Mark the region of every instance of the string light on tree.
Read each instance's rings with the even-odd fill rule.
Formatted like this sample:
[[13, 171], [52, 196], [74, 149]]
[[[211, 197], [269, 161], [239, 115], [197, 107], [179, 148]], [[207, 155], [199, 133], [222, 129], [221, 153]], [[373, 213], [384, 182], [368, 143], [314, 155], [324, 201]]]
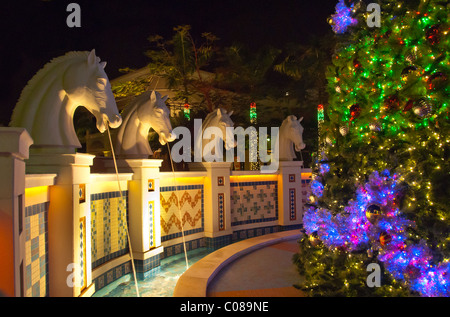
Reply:
[[[311, 184], [313, 197], [303, 219], [306, 235], [302, 242], [298, 265], [304, 277], [303, 289], [323, 296], [353, 296], [361, 294], [384, 296], [395, 295], [450, 296], [450, 211], [448, 207], [450, 164], [447, 156], [450, 150], [450, 123], [448, 109], [450, 94], [450, 57], [448, 53], [450, 46], [450, 8], [444, 1], [428, 0], [417, 2], [387, 0], [382, 2], [381, 28], [367, 28], [364, 13], [348, 10], [359, 1], [340, 1], [331, 19], [335, 33], [352, 33], [347, 36], [337, 37], [339, 43], [327, 73], [329, 98], [320, 127], [320, 144], [327, 144], [316, 157], [328, 157], [325, 169], [319, 163], [312, 172], [317, 175]], [[361, 288], [355, 268], [369, 262], [379, 262], [386, 274], [385, 285], [376, 289]], [[307, 237], [315, 232], [312, 245]], [[325, 263], [321, 268], [313, 263]]]

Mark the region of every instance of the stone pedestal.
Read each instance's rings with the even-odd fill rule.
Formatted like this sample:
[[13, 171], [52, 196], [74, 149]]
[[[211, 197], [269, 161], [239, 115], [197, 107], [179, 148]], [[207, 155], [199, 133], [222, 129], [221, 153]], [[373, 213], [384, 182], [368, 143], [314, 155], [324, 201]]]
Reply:
[[301, 174], [303, 163], [302, 161], [280, 161], [279, 164], [278, 192], [279, 224], [284, 230], [299, 227], [302, 223], [303, 204], [302, 199], [302, 195]]
[[9, 296], [23, 296], [24, 283], [23, 279], [24, 273], [23, 260], [25, 255], [24, 244], [24, 203], [25, 181], [25, 164], [24, 160], [28, 158], [29, 154], [29, 148], [33, 141], [27, 131], [22, 128], [0, 128], [0, 228], [0, 295]]
[[49, 292], [51, 297], [74, 297], [81, 296], [87, 292], [92, 292], [94, 288], [92, 283], [91, 268], [91, 246], [90, 179], [90, 168], [93, 163], [94, 156], [86, 154], [48, 154], [42, 153], [33, 155], [27, 163], [27, 172], [36, 174], [57, 173], [56, 184], [50, 188], [50, 204], [48, 214]]
[[204, 162], [200, 163], [191, 163], [189, 166], [191, 170], [207, 171], [207, 178], [204, 185], [204, 229], [206, 241], [206, 246], [211, 249], [216, 249], [231, 243], [232, 234], [231, 221], [230, 190], [230, 173], [232, 163], [226, 162]]

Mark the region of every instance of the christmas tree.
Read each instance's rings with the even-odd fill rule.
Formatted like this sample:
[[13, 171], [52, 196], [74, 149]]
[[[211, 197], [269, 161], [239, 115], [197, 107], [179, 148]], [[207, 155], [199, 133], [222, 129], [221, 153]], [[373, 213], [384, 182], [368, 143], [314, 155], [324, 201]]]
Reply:
[[[448, 105], [450, 101], [450, 59], [449, 55], [450, 7], [447, 1], [430, 0], [414, 1], [380, 1], [380, 27], [370, 27], [367, 22], [371, 15], [363, 1], [355, 2], [341, 0], [330, 20], [339, 42], [327, 75], [330, 98], [320, 125], [320, 147], [316, 157], [309, 206], [304, 216], [304, 236], [300, 242], [300, 253], [294, 258], [305, 281], [299, 287], [311, 295], [340, 296], [450, 296], [450, 208], [449, 203], [450, 192], [448, 155], [450, 148]], [[366, 278], [369, 274], [367, 268], [370, 263], [377, 263], [382, 269], [381, 287], [368, 287]]]

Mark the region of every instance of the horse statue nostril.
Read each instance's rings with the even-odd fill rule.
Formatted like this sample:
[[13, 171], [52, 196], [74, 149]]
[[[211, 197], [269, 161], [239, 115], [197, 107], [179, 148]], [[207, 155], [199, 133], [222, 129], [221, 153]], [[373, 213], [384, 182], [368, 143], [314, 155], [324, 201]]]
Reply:
[[112, 120], [108, 120], [109, 122], [109, 126], [112, 128], [118, 128], [122, 123], [122, 117], [119, 115], [115, 115], [110, 119]]
[[170, 131], [168, 141], [171, 142], [177, 139], [177, 135], [175, 133], [171, 132]]

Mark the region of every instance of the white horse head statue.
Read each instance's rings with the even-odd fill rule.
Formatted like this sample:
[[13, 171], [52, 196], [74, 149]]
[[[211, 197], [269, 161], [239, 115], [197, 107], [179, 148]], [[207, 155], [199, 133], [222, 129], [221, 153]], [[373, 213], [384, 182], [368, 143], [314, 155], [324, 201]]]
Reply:
[[210, 139], [204, 137], [204, 133], [206, 129], [210, 127], [214, 127], [219, 128], [222, 133], [222, 138], [215, 135], [215, 146], [211, 154], [215, 154], [214, 149], [218, 149], [222, 144], [221, 142], [225, 141], [225, 149], [228, 150], [233, 148], [238, 145], [234, 139], [234, 135], [230, 129], [225, 129], [228, 127], [232, 127], [235, 125], [231, 119], [231, 115], [233, 114], [233, 111], [227, 112], [225, 109], [219, 108], [215, 110], [208, 114], [202, 124], [202, 129], [201, 133], [202, 134], [198, 133], [195, 141], [195, 147], [201, 149], [203, 154], [204, 147], [208, 144]]
[[23, 90], [13, 113], [10, 126], [25, 127], [32, 137], [36, 147], [58, 152], [73, 152], [81, 146], [74, 129], [73, 118], [75, 110], [80, 105], [89, 110], [95, 116], [97, 129], [102, 133], [106, 130], [108, 122], [110, 127], [116, 128], [122, 123], [108, 78], [104, 70], [107, 62], [101, 62], [95, 54], [95, 49], [90, 52], [70, 52], [63, 56], [54, 59], [46, 65], [31, 79]]
[[300, 123], [303, 119], [303, 117], [298, 120], [295, 115], [289, 115], [282, 123], [279, 133], [279, 138], [277, 138], [278, 143], [275, 147], [279, 149], [279, 161], [292, 161], [296, 156], [294, 149], [294, 145], [296, 151], [300, 151], [306, 147], [305, 143], [304, 145], [302, 134], [304, 129]]
[[135, 98], [127, 108], [122, 113], [124, 120], [118, 131], [115, 148], [118, 155], [123, 157], [146, 158], [153, 154], [148, 139], [149, 130], [152, 128], [159, 134], [159, 142], [163, 145], [176, 139], [176, 137], [172, 131], [172, 127], [169, 118], [170, 113], [165, 103], [168, 97], [161, 97], [160, 92], [148, 91]]

